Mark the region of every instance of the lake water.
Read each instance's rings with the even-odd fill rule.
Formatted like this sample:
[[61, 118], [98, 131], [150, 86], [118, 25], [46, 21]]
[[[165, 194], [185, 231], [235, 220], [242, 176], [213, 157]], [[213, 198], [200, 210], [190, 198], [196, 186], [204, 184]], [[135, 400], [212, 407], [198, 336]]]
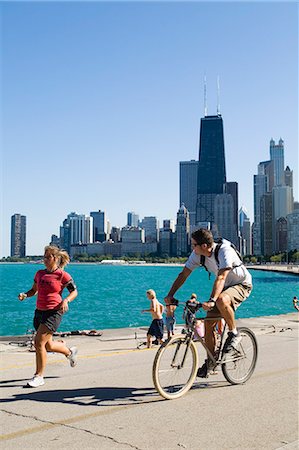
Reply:
[[[146, 290], [152, 289], [156, 291], [158, 299], [163, 300], [175, 278], [182, 268], [177, 266], [108, 266], [85, 264], [70, 264], [66, 270], [71, 274], [78, 288], [79, 295], [71, 305], [68, 313], [64, 316], [59, 331], [82, 330], [148, 326], [151, 320], [150, 314], [142, 314], [141, 310], [150, 307], [145, 294]], [[1, 264], [0, 265], [0, 297], [1, 321], [0, 336], [25, 334], [28, 328], [32, 328], [32, 322], [35, 306], [35, 298], [30, 298], [22, 302], [18, 301], [17, 296], [19, 292], [27, 291], [31, 288], [35, 272], [45, 266], [35, 264]], [[283, 314], [295, 311], [292, 304], [293, 295], [299, 296], [299, 277], [293, 275], [259, 271], [253, 270], [252, 274], [254, 288], [251, 295], [237, 311], [237, 317], [242, 318]], [[199, 301], [204, 301], [208, 299], [212, 288], [213, 278], [209, 281], [207, 272], [201, 268], [194, 271], [175, 296], [182, 301], [187, 300], [192, 292], [197, 293]], [[177, 310], [177, 321], [181, 324], [182, 308]]]

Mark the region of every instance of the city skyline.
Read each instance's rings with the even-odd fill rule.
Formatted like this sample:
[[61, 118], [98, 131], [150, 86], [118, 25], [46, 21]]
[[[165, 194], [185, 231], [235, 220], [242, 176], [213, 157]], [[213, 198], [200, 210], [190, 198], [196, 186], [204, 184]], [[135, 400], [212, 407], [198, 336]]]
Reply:
[[40, 254], [68, 213], [73, 210], [83, 214], [99, 210], [105, 211], [111, 224], [120, 227], [126, 225], [127, 211], [134, 211], [141, 217], [153, 215], [162, 223], [163, 219], [175, 219], [179, 206], [179, 162], [198, 158], [200, 118], [204, 116], [204, 75], [207, 80], [207, 96], [208, 114], [215, 114], [217, 109], [217, 76], [220, 76], [220, 111], [223, 116], [227, 178], [239, 183], [239, 207], [244, 206], [253, 222], [253, 177], [260, 161], [268, 157], [270, 139], [283, 139], [285, 144], [285, 162], [294, 172], [294, 197], [298, 201], [297, 70], [297, 4], [272, 4], [138, 3], [128, 4], [98, 3], [88, 4], [15, 3], [1, 5], [3, 28], [3, 137], [2, 179], [3, 189], [1, 239], [1, 256], [8, 256], [10, 246], [10, 217], [17, 212], [27, 217], [27, 254]]

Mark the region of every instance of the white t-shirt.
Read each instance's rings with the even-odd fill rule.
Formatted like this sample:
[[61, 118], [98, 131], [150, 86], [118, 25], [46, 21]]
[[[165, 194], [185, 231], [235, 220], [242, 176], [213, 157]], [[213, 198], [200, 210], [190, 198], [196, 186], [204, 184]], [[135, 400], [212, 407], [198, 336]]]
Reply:
[[[219, 270], [230, 268], [231, 270], [226, 278], [224, 287], [226, 288], [238, 284], [242, 284], [248, 286], [252, 286], [252, 277], [238, 256], [235, 250], [231, 246], [229, 241], [223, 239], [223, 243], [220, 248], [218, 254], [219, 265], [217, 262], [215, 256], [215, 251], [217, 244], [213, 242], [213, 251], [210, 257], [205, 256], [205, 265], [208, 270], [217, 276]], [[196, 255], [195, 251], [193, 251], [186, 262], [185, 267], [192, 271], [196, 268], [201, 265], [201, 255]]]

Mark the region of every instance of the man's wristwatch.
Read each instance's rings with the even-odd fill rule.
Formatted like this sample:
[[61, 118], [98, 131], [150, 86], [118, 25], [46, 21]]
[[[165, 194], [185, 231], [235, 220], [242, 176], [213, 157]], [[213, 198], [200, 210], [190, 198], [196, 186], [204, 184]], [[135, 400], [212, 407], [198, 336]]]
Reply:
[[208, 302], [209, 304], [210, 302], [210, 306], [213, 307], [214, 307], [216, 303], [216, 299], [212, 297], [211, 296]]

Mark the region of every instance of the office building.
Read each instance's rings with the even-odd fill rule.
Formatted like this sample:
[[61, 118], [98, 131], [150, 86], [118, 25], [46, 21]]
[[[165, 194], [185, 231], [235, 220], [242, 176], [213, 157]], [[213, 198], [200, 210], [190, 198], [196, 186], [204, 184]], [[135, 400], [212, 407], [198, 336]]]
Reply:
[[92, 230], [93, 238], [93, 242], [104, 242], [108, 240], [109, 239], [108, 230], [108, 223], [106, 217], [106, 213], [100, 210], [95, 212], [90, 212], [90, 215], [93, 219], [93, 232]]
[[163, 220], [163, 227], [159, 232], [159, 242], [158, 249], [159, 255], [164, 256], [162, 257], [167, 257], [176, 255], [176, 248], [174, 248], [175, 233], [174, 232], [174, 225], [173, 220], [170, 220], [166, 219], [168, 220]]
[[261, 196], [260, 205], [260, 216], [261, 238], [261, 255], [270, 256], [273, 251], [273, 239], [272, 226], [273, 208], [272, 193], [268, 192]]
[[231, 224], [231, 228], [229, 233], [232, 237], [232, 241], [238, 248], [238, 194], [238, 183], [236, 182], [226, 182], [224, 186], [224, 193], [228, 194], [232, 196], [233, 204], [233, 220]]
[[224, 185], [226, 182], [225, 156], [224, 147], [223, 122], [220, 114], [215, 116], [206, 116], [201, 119], [200, 132], [199, 159], [198, 163], [197, 192], [196, 223], [203, 222], [214, 222], [214, 204], [216, 195], [224, 193]]
[[288, 251], [287, 250], [287, 219], [284, 217], [280, 217], [276, 222], [275, 233], [276, 231], [276, 251], [279, 253]]
[[223, 193], [225, 194], [217, 194], [215, 198], [214, 207], [214, 219], [217, 226], [218, 235], [214, 236], [217, 238], [221, 237], [227, 239], [233, 243], [237, 246], [239, 245], [238, 241], [237, 228], [237, 221], [235, 217], [235, 208], [233, 196], [230, 194]]
[[157, 242], [146, 242], [145, 230], [141, 228], [137, 227], [123, 227], [121, 231], [121, 255], [140, 257], [138, 256], [144, 256], [156, 254], [158, 249], [157, 246]]
[[87, 244], [92, 242], [92, 234], [93, 230], [92, 223], [92, 217], [87, 216], [83, 214], [78, 214], [72, 211], [63, 222], [63, 224], [60, 228], [60, 241], [64, 249], [70, 253], [71, 247], [72, 245], [81, 244]]
[[280, 138], [278, 144], [275, 144], [275, 142], [272, 138], [270, 141], [270, 158], [272, 162], [273, 160], [274, 166], [274, 186], [279, 186], [284, 185], [284, 141]]
[[19, 214], [14, 214], [11, 218], [11, 257], [17, 257], [21, 258], [26, 256], [26, 216]]
[[240, 242], [239, 246], [240, 252], [243, 255], [251, 255], [252, 251], [252, 247], [251, 242], [252, 244], [251, 229], [251, 225], [247, 210], [244, 206], [242, 206], [239, 211], [239, 218], [238, 222], [239, 226], [239, 234]]
[[256, 255], [262, 255], [262, 247], [261, 243], [262, 239], [261, 232], [261, 212], [260, 208], [262, 196], [267, 193], [267, 186], [268, 182], [266, 174], [258, 174], [254, 176], [254, 210], [253, 243], [253, 253]]
[[242, 234], [243, 242], [243, 254], [246, 255], [251, 255], [252, 253], [252, 245], [251, 226], [250, 220], [248, 217], [244, 219], [243, 224]]
[[183, 204], [178, 211], [177, 215], [176, 232], [176, 247], [177, 251], [176, 252], [177, 256], [187, 256], [190, 250], [190, 224], [189, 213], [184, 204]]
[[286, 219], [287, 215], [293, 212], [293, 207], [294, 203], [293, 198], [293, 189], [289, 186], [275, 186], [272, 191], [272, 200], [273, 208], [272, 225], [273, 247], [273, 252], [275, 253], [280, 251], [281, 244], [278, 240], [278, 230], [282, 230], [279, 222], [278, 224], [279, 219], [284, 218]]
[[196, 224], [196, 215], [197, 193], [197, 185], [198, 165], [198, 161], [193, 160], [189, 161], [180, 161], [180, 197], [179, 204], [182, 205], [183, 203], [189, 212], [190, 221], [190, 225], [193, 226]]
[[163, 221], [163, 230], [167, 231], [169, 230], [173, 232], [175, 231], [174, 221], [171, 219], [166, 219], [164, 220]]
[[132, 211], [127, 213], [127, 226], [131, 227], [138, 227], [139, 225], [139, 215]]
[[295, 250], [299, 251], [299, 206], [298, 202], [295, 202], [295, 206], [294, 211], [286, 216], [287, 222], [287, 233], [288, 241], [287, 250], [289, 251], [293, 251]]
[[126, 226], [121, 229], [121, 242], [135, 242], [144, 243], [145, 241], [145, 233], [144, 229], [137, 227], [132, 227]]
[[159, 223], [157, 217], [151, 216], [147, 216], [149, 217], [144, 217], [140, 224], [140, 226], [145, 232], [145, 242], [150, 243], [156, 243], [158, 242], [159, 230]]
[[110, 238], [115, 244], [121, 240], [121, 229], [118, 227], [111, 227]]

